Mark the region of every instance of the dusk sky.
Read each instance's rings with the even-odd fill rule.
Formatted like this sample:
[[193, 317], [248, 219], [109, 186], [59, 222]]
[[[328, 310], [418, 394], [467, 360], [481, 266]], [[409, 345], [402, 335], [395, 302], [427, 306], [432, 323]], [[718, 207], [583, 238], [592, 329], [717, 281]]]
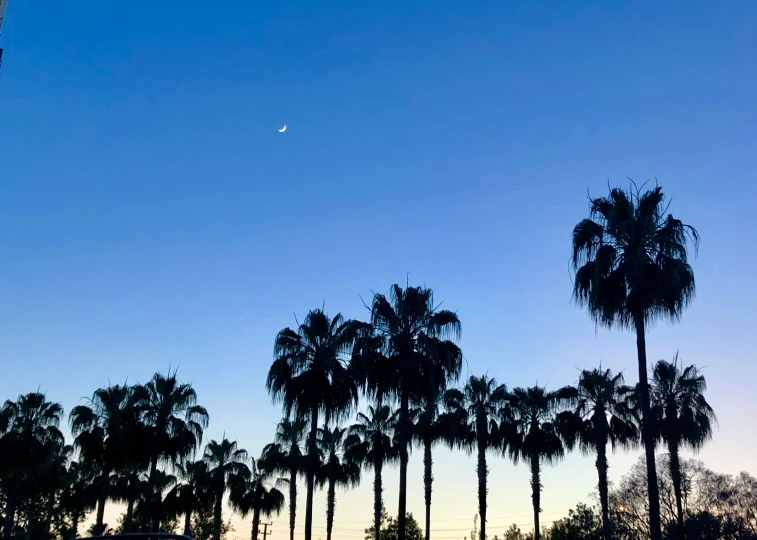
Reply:
[[[648, 334], [649, 360], [680, 358], [703, 368], [720, 428], [698, 458], [720, 473], [757, 472], [755, 366], [757, 246], [754, 223], [757, 206], [757, 3], [748, 0], [711, 2], [286, 1], [38, 2], [10, 0], [0, 45], [5, 49], [0, 86], [0, 400], [39, 389], [69, 410], [103, 384], [147, 381], [155, 371], [178, 367], [180, 379], [193, 383], [212, 418], [205, 438], [233, 437], [255, 456], [271, 440], [281, 413], [263, 388], [277, 331], [325, 303], [326, 312], [364, 319], [372, 291], [387, 292], [392, 283], [426, 284], [461, 319], [465, 374], [487, 372], [510, 387], [537, 383], [555, 387], [577, 382], [578, 369], [604, 365], [637, 382], [635, 335], [599, 328], [571, 301], [570, 232], [588, 212], [587, 194], [603, 195], [609, 186], [658, 181], [672, 200], [671, 213], [700, 230], [703, 243], [694, 264], [698, 297], [677, 326], [661, 321]], [[439, 447], [435, 454], [432, 530], [436, 539], [468, 537], [477, 508], [474, 458]], [[488, 533], [500, 535], [510, 523], [531, 527], [529, 471], [491, 455]], [[543, 473], [542, 523], [548, 524], [591, 495], [597, 480], [592, 458], [574, 454]], [[366, 471], [360, 489], [338, 494], [334, 540], [361, 538], [372, 517], [372, 472]], [[421, 452], [410, 459], [408, 508], [422, 522], [423, 502]], [[636, 451], [610, 456], [610, 477], [616, 481], [640, 456]], [[385, 503], [396, 515], [398, 470], [385, 472]], [[314, 538], [325, 538], [325, 493], [316, 494]], [[286, 510], [274, 523], [274, 540], [286, 535]], [[249, 538], [249, 522], [234, 518], [236, 538]], [[304, 525], [304, 482], [300, 491], [298, 526]], [[113, 526], [117, 515], [113, 505], [105, 517]]]

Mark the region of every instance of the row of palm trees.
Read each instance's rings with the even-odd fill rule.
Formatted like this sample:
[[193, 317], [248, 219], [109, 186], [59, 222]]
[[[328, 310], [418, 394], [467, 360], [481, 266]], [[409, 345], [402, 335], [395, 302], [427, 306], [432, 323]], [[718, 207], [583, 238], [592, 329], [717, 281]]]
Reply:
[[[305, 540], [312, 540], [312, 505], [318, 467], [317, 454], [318, 427], [339, 421], [353, 409], [361, 397], [380, 407], [387, 401], [398, 404], [394, 436], [397, 440], [400, 481], [398, 499], [398, 539], [405, 540], [408, 450], [412, 439], [413, 412], [418, 413], [418, 433], [423, 446], [427, 538], [430, 523], [431, 485], [431, 428], [441, 398], [460, 376], [463, 355], [456, 343], [462, 329], [456, 313], [438, 308], [430, 288], [393, 286], [389, 295], [375, 294], [369, 307], [370, 321], [345, 320], [340, 314], [331, 319], [321, 310], [312, 310], [302, 324], [282, 330], [275, 340], [274, 357], [266, 383], [274, 402], [281, 404], [285, 416], [307, 421]], [[661, 540], [660, 509], [654, 455], [657, 442], [649, 392], [646, 329], [660, 317], [676, 321], [695, 294], [694, 274], [688, 262], [688, 244], [698, 248], [699, 236], [696, 230], [670, 215], [660, 186], [644, 191], [633, 183], [629, 191], [614, 187], [606, 197], [590, 198], [590, 215], [575, 226], [572, 237], [572, 260], [575, 273], [573, 295], [599, 325], [633, 329], [636, 333], [639, 382], [634, 403], [646, 456], [651, 540]], [[535, 422], [545, 409], [549, 418], [564, 394], [532, 390], [512, 395], [541, 402], [545, 408], [525, 414]], [[556, 426], [548, 421], [539, 433], [543, 444], [557, 444]], [[538, 469], [530, 455], [535, 474], [534, 487], [539, 486]], [[534, 489], [534, 505], [538, 509], [538, 489]], [[514, 455], [523, 455], [524, 449], [513, 448]], [[530, 430], [520, 434], [526, 441]], [[478, 474], [486, 476], [484, 464]]]

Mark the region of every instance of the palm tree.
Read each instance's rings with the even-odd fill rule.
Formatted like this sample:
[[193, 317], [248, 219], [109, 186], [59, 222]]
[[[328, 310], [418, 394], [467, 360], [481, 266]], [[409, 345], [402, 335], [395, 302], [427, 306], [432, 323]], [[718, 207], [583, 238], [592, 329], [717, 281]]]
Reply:
[[360, 478], [360, 467], [358, 463], [345, 458], [344, 453], [346, 428], [332, 428], [324, 427], [318, 429], [318, 449], [322, 460], [322, 464], [318, 471], [317, 482], [321, 488], [327, 485], [327, 540], [331, 540], [336, 502], [335, 492], [337, 487], [353, 487], [359, 484]]
[[307, 420], [310, 424], [307, 453], [306, 474], [307, 486], [305, 528], [305, 540], [311, 540], [312, 528], [313, 493], [318, 466], [317, 433], [319, 418], [323, 413], [325, 424], [342, 417], [357, 400], [358, 390], [348, 366], [348, 358], [362, 324], [352, 320], [345, 320], [339, 313], [332, 319], [321, 310], [314, 310], [309, 312], [303, 323], [295, 330], [288, 328], [281, 330], [275, 339], [274, 352], [275, 359], [269, 371], [266, 386], [274, 401], [283, 405], [285, 415]]
[[[143, 421], [150, 431], [151, 441], [150, 445], [151, 451], [148, 481], [148, 492], [155, 495], [156, 474], [158, 462], [162, 459], [173, 463], [191, 457], [200, 444], [204, 428], [208, 425], [209, 417], [205, 408], [197, 404], [197, 395], [195, 389], [189, 384], [179, 384], [175, 371], [166, 375], [156, 373], [148, 383], [136, 387], [135, 391]], [[152, 518], [148, 507], [143, 526], [156, 523]]]
[[245, 474], [244, 471], [249, 471], [246, 464], [248, 457], [247, 451], [239, 448], [236, 441], [230, 441], [224, 437], [220, 443], [212, 439], [206, 446], [204, 456], [214, 488], [215, 499], [214, 508], [214, 540], [220, 540], [222, 524], [222, 502], [227, 489], [227, 482], [233, 475]]
[[695, 251], [698, 247], [699, 236], [696, 230], [668, 214], [661, 188], [656, 187], [643, 193], [635, 186], [628, 191], [613, 187], [608, 197], [590, 198], [590, 218], [583, 220], [574, 227], [572, 241], [572, 260], [575, 271], [573, 296], [580, 305], [585, 305], [596, 323], [609, 327], [633, 328], [636, 332], [642, 432], [646, 458], [651, 540], [661, 540], [659, 493], [655, 463], [655, 439], [651, 422], [647, 370], [646, 327], [662, 317], [676, 322], [695, 295], [694, 273], [688, 262], [688, 242], [692, 241]]
[[302, 448], [307, 424], [305, 420], [292, 420], [285, 418], [278, 424], [274, 442], [263, 448], [262, 459], [271, 471], [286, 475], [287, 478], [279, 479], [288, 484], [289, 492], [289, 518], [290, 540], [294, 540], [297, 492], [297, 476], [304, 471], [304, 459]]
[[79, 523], [84, 520], [88, 513], [96, 507], [98, 496], [99, 486], [93, 482], [95, 479], [91, 469], [85, 464], [74, 461], [69, 464], [63, 479], [65, 487], [61, 492], [60, 506], [63, 513], [71, 518], [71, 538], [77, 538]]
[[395, 462], [399, 456], [398, 448], [394, 441], [394, 432], [397, 421], [398, 412], [392, 410], [390, 406], [378, 404], [374, 407], [369, 405], [367, 409], [368, 414], [358, 413], [356, 423], [349, 427], [349, 434], [345, 442], [345, 459], [374, 469], [374, 529], [376, 536], [375, 540], [379, 540], [381, 527], [383, 507], [382, 491], [382, 472], [384, 464]]
[[507, 442], [507, 451], [516, 465], [520, 459], [529, 463], [532, 477], [531, 483], [534, 518], [534, 540], [539, 540], [540, 536], [539, 520], [541, 484], [540, 471], [542, 463], [552, 464], [564, 456], [563, 434], [556, 417], [570, 401], [574, 391], [568, 387], [548, 393], [544, 387], [535, 386], [526, 389], [518, 388], [507, 394], [508, 418], [503, 426], [504, 434], [503, 441]]
[[610, 443], [613, 449], [619, 446], [627, 446], [638, 442], [638, 431], [633, 421], [629, 399], [633, 392], [633, 388], [625, 386], [622, 372], [614, 376], [609, 369], [603, 370], [600, 365], [599, 369], [582, 370], [576, 387], [572, 392], [571, 398], [575, 406], [574, 410], [561, 413], [559, 417], [567, 427], [567, 446], [572, 447], [577, 441], [583, 454], [596, 453], [596, 466], [598, 474], [598, 486], [602, 515], [603, 536], [605, 540], [611, 540], [608, 495], [608, 477], [607, 444]]
[[211, 510], [215, 501], [215, 496], [206, 461], [198, 460], [175, 465], [180, 479], [167, 494], [165, 501], [170, 513], [175, 516], [184, 515], [184, 525], [183, 534], [191, 537], [191, 518], [195, 511]]
[[[43, 498], [45, 503], [44, 514], [43, 536], [46, 538], [50, 536], [50, 531], [55, 513], [56, 502], [62, 491], [67, 488], [65, 481], [67, 470], [67, 466], [70, 461], [73, 450], [72, 446], [66, 445], [62, 437], [56, 440], [48, 447], [47, 458], [37, 465], [36, 479], [43, 492]], [[33, 520], [29, 519], [30, 528]]]
[[75, 437], [74, 444], [80, 454], [83, 463], [98, 473], [98, 494], [96, 521], [94, 527], [95, 536], [104, 533], [104, 511], [106, 502], [110, 495], [111, 481], [111, 474], [122, 469], [131, 459], [131, 453], [135, 446], [139, 423], [134, 393], [130, 387], [119, 385], [114, 385], [96, 390], [86, 405], [80, 405], [73, 408], [69, 418], [71, 430]]
[[480, 539], [486, 539], [487, 485], [488, 468], [486, 458], [486, 452], [489, 448], [501, 446], [501, 441], [498, 420], [506, 404], [507, 392], [505, 385], [498, 385], [496, 379], [483, 375], [479, 377], [471, 375], [462, 391], [456, 389], [448, 390], [445, 395], [445, 407], [447, 412], [440, 417], [440, 425], [444, 426], [445, 435], [451, 446], [461, 447], [470, 453], [475, 448], [477, 452], [477, 463], [479, 515], [481, 520]]
[[260, 467], [258, 462], [251, 458], [251, 467], [245, 473], [233, 475], [229, 480], [230, 492], [229, 502], [231, 506], [244, 517], [252, 513], [253, 517], [251, 540], [257, 540], [260, 520], [260, 516], [271, 517], [274, 513], [278, 515], [284, 506], [284, 494], [274, 487], [270, 486], [271, 472]]
[[18, 506], [24, 499], [35, 501], [42, 493], [39, 464], [48, 460], [55, 447], [64, 447], [64, 437], [58, 428], [63, 411], [60, 404], [47, 401], [46, 396], [38, 391], [17, 397], [17, 401], [6, 400], [0, 411], [0, 479], [2, 490], [6, 495], [3, 534], [5, 540], [10, 540], [15, 521], [15, 513]]
[[410, 403], [426, 396], [443, 393], [448, 382], [457, 380], [462, 366], [462, 351], [446, 337], [459, 338], [461, 330], [460, 322], [456, 314], [447, 310], [442, 310], [434, 303], [431, 289], [420, 287], [408, 287], [404, 290], [395, 283], [388, 298], [381, 294], [375, 294], [371, 308], [371, 334], [358, 341], [355, 351], [355, 375], [370, 396], [380, 401], [386, 396], [398, 399], [400, 404], [397, 431], [400, 459], [400, 477], [398, 523], [398, 540], [405, 540], [406, 530], [407, 466], [409, 457], [410, 431]]
[[713, 428], [717, 421], [713, 410], [704, 397], [706, 386], [706, 379], [693, 364], [681, 370], [677, 353], [672, 363], [661, 360], [654, 367], [651, 386], [652, 417], [655, 418], [656, 436], [667, 445], [670, 457], [670, 468], [677, 508], [677, 526], [679, 538], [684, 539], [685, 533], [682, 496], [682, 481], [679, 452], [682, 447], [688, 447], [695, 451], [699, 450], [712, 436]]

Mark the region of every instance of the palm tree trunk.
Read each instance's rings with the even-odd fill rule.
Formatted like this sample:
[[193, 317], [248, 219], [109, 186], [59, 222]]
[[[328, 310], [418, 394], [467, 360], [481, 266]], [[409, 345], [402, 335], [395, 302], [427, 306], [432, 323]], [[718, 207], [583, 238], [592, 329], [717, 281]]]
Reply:
[[648, 381], [648, 373], [645, 337], [645, 323], [643, 315], [634, 316], [634, 321], [637, 338], [637, 348], [640, 396], [642, 415], [642, 434], [645, 450], [649, 506], [649, 523], [651, 540], [662, 540], [661, 527], [659, 493], [657, 478], [655, 456], [655, 443], [650, 414], [650, 403]]
[[602, 527], [604, 540], [611, 540], [611, 535], [609, 515], [608, 488], [608, 478], [607, 474], [608, 468], [608, 464], [606, 454], [606, 443], [604, 441], [597, 446], [597, 452], [596, 465], [598, 473], [598, 488], [600, 500], [602, 517]]
[[134, 483], [137, 479], [134, 473], [127, 484], [127, 510], [125, 518], [124, 527], [124, 531], [128, 533], [133, 531], [131, 531], [133, 524], [133, 511], [135, 502], [134, 487]]
[[308, 461], [306, 477], [307, 482], [305, 528], [304, 540], [312, 540], [313, 505], [314, 483], [318, 462], [317, 446], [318, 412], [318, 408], [314, 407], [311, 411], [311, 426], [308, 443]]
[[154, 490], [157, 479], [157, 467], [159, 455], [155, 454], [151, 459], [148, 480], [148, 485], [147, 496], [148, 504], [145, 505], [146, 510], [142, 525], [146, 529], [151, 525], [153, 521], [152, 517], [153, 511]]
[[407, 487], [408, 447], [409, 409], [409, 399], [408, 392], [403, 389], [401, 397], [401, 402], [399, 422], [399, 432], [398, 437], [400, 456], [399, 503], [397, 520], [398, 532], [398, 540], [406, 540], [406, 509]]
[[10, 540], [12, 531], [14, 526], [16, 508], [18, 499], [18, 489], [15, 489], [13, 494], [6, 505], [6, 511], [3, 528], [3, 536], [4, 540]]
[[432, 484], [433, 480], [432, 469], [433, 463], [432, 459], [431, 438], [429, 437], [424, 437], [424, 482], [425, 514], [425, 540], [430, 540], [431, 503], [432, 491]]
[[383, 464], [380, 458], [377, 458], [374, 463], [374, 520], [375, 540], [380, 540], [380, 536], [381, 516], [383, 507], [382, 496], [382, 468]]
[[191, 508], [187, 508], [186, 512], [185, 513], [185, 518], [184, 529], [183, 534], [186, 536], [191, 536], [191, 517], [192, 513]]
[[46, 515], [43, 533], [45, 538], [49, 538], [52, 522], [54, 510], [55, 496], [53, 491], [48, 498], [46, 509]]
[[260, 509], [256, 508], [253, 513], [252, 532], [252, 540], [258, 540], [258, 535], [260, 519]]
[[335, 508], [335, 484], [333, 480], [330, 480], [329, 483], [327, 497], [327, 540], [331, 540], [332, 534], [333, 525]]
[[97, 504], [96, 524], [94, 530], [95, 535], [102, 535], [104, 531], [104, 513], [105, 505], [107, 500], [110, 477], [110, 471], [108, 470], [103, 473], [100, 480], [100, 487]]
[[72, 538], [75, 538], [74, 539], [78, 537], [78, 532], [79, 516], [78, 512], [75, 512], [73, 517], [72, 520]]
[[294, 536], [296, 513], [296, 509], [297, 487], [296, 483], [297, 477], [297, 468], [293, 467], [290, 472], [289, 491], [289, 518], [290, 540], [294, 540]]
[[686, 536], [683, 508], [682, 486], [682, 482], [680, 462], [678, 447], [676, 441], [669, 441], [668, 446], [670, 457], [670, 468], [676, 502], [678, 532], [677, 536], [679, 540], [685, 540]]
[[[219, 479], [214, 510], [214, 527], [213, 536], [214, 540], [220, 540], [222, 524], [222, 504], [225, 487], [223, 476]], [[218, 471], [221, 476], [223, 471]]]
[[[477, 448], [478, 453], [476, 470], [478, 478], [478, 492], [479, 514], [481, 522], [481, 527], [480, 540], [486, 540], [486, 523], [487, 501], [487, 482], [488, 470], [485, 453], [487, 444], [483, 436], [479, 434]], [[478, 433], [484, 434], [483, 430]], [[480, 429], [480, 425], [476, 430]]]
[[25, 540], [31, 540], [32, 533], [33, 527], [35, 523], [35, 504], [30, 504], [27, 517], [27, 524], [25, 532]]
[[540, 540], [540, 493], [541, 489], [540, 476], [540, 465], [538, 456], [531, 456], [531, 467], [532, 479], [531, 483], [532, 489], [532, 495], [534, 518], [534, 540]]

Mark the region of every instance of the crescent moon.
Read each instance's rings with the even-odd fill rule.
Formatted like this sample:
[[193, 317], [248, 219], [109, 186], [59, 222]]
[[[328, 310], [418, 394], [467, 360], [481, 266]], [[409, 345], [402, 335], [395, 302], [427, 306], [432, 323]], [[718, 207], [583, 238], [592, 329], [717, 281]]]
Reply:
[[281, 129], [277, 130], [278, 132], [282, 133], [286, 131], [287, 127], [285, 124]]

